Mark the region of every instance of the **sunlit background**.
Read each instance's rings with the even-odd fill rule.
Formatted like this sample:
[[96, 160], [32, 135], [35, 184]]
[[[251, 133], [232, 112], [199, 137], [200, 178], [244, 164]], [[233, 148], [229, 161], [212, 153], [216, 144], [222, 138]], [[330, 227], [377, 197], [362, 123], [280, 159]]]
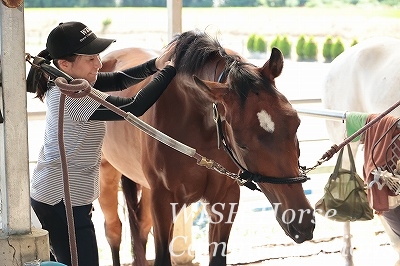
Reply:
[[[400, 11], [398, 0], [233, 0], [217, 1], [183, 0], [182, 25], [183, 31], [195, 29], [205, 30], [218, 38], [223, 45], [239, 52], [257, 65], [264, 64], [272, 45], [279, 46], [277, 40], [287, 40], [280, 49], [288, 49], [282, 76], [277, 79], [277, 86], [291, 101], [312, 99], [315, 103], [303, 105], [309, 108], [320, 108], [320, 91], [323, 78], [329, 67], [329, 59], [323, 51], [328, 39], [346, 49], [355, 43], [370, 37], [383, 35], [400, 38]], [[118, 39], [106, 52], [132, 46], [160, 50], [168, 41], [167, 28], [168, 14], [165, 0], [122, 0], [118, 1], [100, 0], [25, 0], [25, 11], [26, 52], [35, 55], [44, 49], [47, 35], [59, 22], [80, 21], [87, 25], [99, 36]], [[302, 261], [308, 259], [308, 265], [320, 265], [328, 260], [334, 264], [341, 261], [343, 225], [317, 216], [318, 221], [313, 242], [297, 245], [286, 236], [276, 222], [266, 198], [244, 188], [239, 212], [233, 227], [229, 245], [228, 264], [251, 263], [255, 265], [287, 265], [292, 262], [302, 265]], [[391, 265], [397, 255], [392, 249], [379, 221], [375, 220], [352, 223], [354, 259], [360, 265], [376, 263], [380, 265]], [[301, 142], [301, 164], [311, 167], [331, 145], [328, 139], [323, 119], [304, 116], [299, 131], [299, 138]], [[207, 224], [205, 215], [197, 218], [193, 226], [193, 236], [197, 262], [203, 264], [207, 259]], [[43, 139], [44, 117], [32, 119], [30, 114], [29, 126], [29, 158], [33, 169]], [[311, 175], [311, 180], [304, 185], [312, 206], [322, 195], [323, 188], [334, 161], [326, 163], [324, 170]], [[102, 213], [96, 202], [94, 217], [102, 265], [111, 265], [111, 255], [104, 234]], [[129, 230], [122, 194], [120, 200], [120, 213], [124, 223], [124, 232], [121, 256], [124, 263], [131, 262]], [[45, 105], [28, 93], [28, 110], [31, 115], [45, 110]], [[248, 41], [253, 34], [261, 40], [261, 50], [253, 51]], [[298, 48], [301, 37], [311, 46], [306, 57]], [[151, 240], [148, 249], [149, 259], [154, 258]], [[383, 257], [388, 263], [382, 262]]]

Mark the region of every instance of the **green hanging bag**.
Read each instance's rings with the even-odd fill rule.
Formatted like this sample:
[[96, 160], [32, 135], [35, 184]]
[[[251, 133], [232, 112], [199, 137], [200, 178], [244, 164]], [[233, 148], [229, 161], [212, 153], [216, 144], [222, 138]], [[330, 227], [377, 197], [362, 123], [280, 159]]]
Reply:
[[366, 192], [366, 187], [362, 179], [357, 174], [353, 156], [349, 144], [347, 146], [350, 162], [350, 170], [342, 169], [343, 147], [339, 153], [337, 161], [333, 172], [330, 176], [324, 190], [324, 196], [316, 203], [315, 208], [317, 213], [324, 216], [329, 219], [341, 222], [352, 221], [365, 221], [373, 219], [374, 215], [373, 210], [369, 204]]

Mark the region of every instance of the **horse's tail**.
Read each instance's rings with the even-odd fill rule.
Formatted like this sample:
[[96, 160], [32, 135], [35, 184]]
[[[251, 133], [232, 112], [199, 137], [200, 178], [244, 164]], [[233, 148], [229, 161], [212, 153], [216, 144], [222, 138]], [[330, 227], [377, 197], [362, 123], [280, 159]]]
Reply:
[[123, 193], [124, 194], [128, 211], [130, 228], [131, 234], [131, 243], [133, 256], [134, 260], [133, 265], [142, 266], [147, 264], [145, 247], [142, 242], [140, 235], [141, 230], [140, 223], [138, 218], [139, 214], [139, 203], [138, 199], [140, 190], [139, 191], [140, 185], [134, 182], [122, 174], [121, 181], [121, 185]]

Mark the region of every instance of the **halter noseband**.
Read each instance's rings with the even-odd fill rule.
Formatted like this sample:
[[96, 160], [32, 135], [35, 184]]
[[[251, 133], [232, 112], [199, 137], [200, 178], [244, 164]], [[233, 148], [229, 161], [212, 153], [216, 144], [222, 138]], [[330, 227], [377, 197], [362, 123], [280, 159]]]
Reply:
[[[222, 144], [225, 151], [227, 152], [231, 159], [237, 166], [241, 171], [239, 178], [245, 186], [253, 190], [260, 190], [254, 182], [258, 182], [274, 184], [284, 184], [303, 183], [309, 179], [301, 170], [301, 176], [297, 177], [271, 177], [253, 173], [244, 168], [236, 158], [232, 149], [227, 143], [226, 138], [223, 131], [222, 125], [222, 121], [217, 108], [217, 104], [213, 102], [213, 115], [214, 121], [216, 125], [218, 142], [218, 150]], [[218, 77], [217, 82], [221, 83], [227, 76], [229, 72], [226, 67], [225, 67]], [[219, 62], [218, 60], [215, 71], [216, 73]]]

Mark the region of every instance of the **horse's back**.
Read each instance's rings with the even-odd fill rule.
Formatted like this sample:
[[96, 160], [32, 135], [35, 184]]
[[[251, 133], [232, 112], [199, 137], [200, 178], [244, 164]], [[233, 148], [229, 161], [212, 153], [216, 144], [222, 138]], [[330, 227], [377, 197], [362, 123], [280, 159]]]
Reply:
[[[142, 137], [142, 132], [130, 124], [123, 121], [108, 121], [102, 149], [103, 155], [103, 160], [107, 160], [111, 166], [127, 177], [136, 182], [147, 187], [149, 186], [143, 174], [141, 165]], [[143, 48], [135, 48], [133, 47], [112, 51], [104, 56], [102, 59], [103, 66], [100, 71], [105, 72], [110, 72], [119, 71], [139, 65], [149, 60], [157, 57], [159, 53], [157, 51]], [[149, 83], [152, 78], [151, 76], [145, 80], [123, 91], [109, 92], [109, 94], [125, 97], [133, 97], [141, 89]], [[106, 164], [102, 163], [102, 169], [104, 170]]]
[[[384, 111], [400, 99], [400, 90], [399, 86], [400, 76], [400, 40], [388, 37], [377, 37], [363, 41], [356, 45], [346, 50], [340, 55], [330, 64], [330, 68], [325, 79], [322, 95], [322, 102], [324, 108], [342, 111], [355, 111], [369, 113], [380, 113]], [[328, 130], [333, 141], [339, 141], [343, 139], [343, 134], [339, 134], [340, 139], [331, 133], [334, 127], [344, 130], [344, 125], [338, 127], [337, 123], [332, 122], [328, 122]], [[393, 114], [400, 116], [400, 110], [395, 110]]]
[[102, 72], [109, 72], [122, 70], [130, 67], [138, 65], [158, 56], [159, 55], [157, 51], [148, 49], [133, 47], [129, 47], [131, 48], [126, 48], [112, 51], [108, 53], [102, 58], [102, 62], [103, 66], [101, 69]]

